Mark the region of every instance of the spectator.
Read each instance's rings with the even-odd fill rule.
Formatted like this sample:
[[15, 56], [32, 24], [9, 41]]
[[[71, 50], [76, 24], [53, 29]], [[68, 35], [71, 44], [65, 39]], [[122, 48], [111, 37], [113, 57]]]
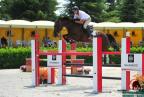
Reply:
[[7, 44], [7, 39], [3, 36], [1, 39], [1, 43], [2, 47], [6, 47], [8, 43]]
[[43, 39], [44, 47], [51, 46], [53, 45], [53, 42], [48, 38], [50, 37], [44, 37]]

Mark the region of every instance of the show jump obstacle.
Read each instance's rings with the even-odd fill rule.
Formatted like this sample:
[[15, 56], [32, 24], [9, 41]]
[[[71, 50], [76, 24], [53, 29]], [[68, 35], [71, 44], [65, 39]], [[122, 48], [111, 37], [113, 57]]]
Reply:
[[47, 57], [48, 75], [48, 83], [54, 83], [54, 68], [58, 68], [57, 84], [63, 85], [66, 84], [66, 68], [64, 64], [65, 64], [66, 60], [66, 56], [71, 55], [78, 55], [89, 56], [93, 56], [93, 91], [97, 93], [102, 92], [102, 54], [107, 54], [120, 55], [121, 53], [121, 66], [122, 72], [121, 76], [122, 86], [122, 90], [129, 90], [130, 80], [130, 71], [133, 70], [138, 71], [142, 74], [144, 74], [144, 66], [141, 64], [144, 64], [144, 54], [131, 54], [130, 51], [130, 38], [128, 37], [122, 39], [122, 51], [120, 52], [103, 52], [102, 49], [102, 38], [100, 37], [93, 37], [93, 51], [91, 52], [66, 52], [66, 44], [64, 40], [59, 40], [58, 51], [56, 52], [48, 52], [40, 51], [39, 48], [39, 43], [38, 41], [39, 37], [37, 33], [34, 41], [33, 39], [31, 42], [32, 62], [32, 84], [33, 86], [37, 86], [40, 84], [39, 65], [39, 60], [40, 62], [39, 56], [42, 55], [46, 55]]

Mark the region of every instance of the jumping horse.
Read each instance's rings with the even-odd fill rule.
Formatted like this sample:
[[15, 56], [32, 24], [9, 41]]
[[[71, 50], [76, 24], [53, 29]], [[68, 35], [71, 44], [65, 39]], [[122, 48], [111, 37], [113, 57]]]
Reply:
[[[54, 28], [54, 36], [57, 37], [60, 33], [60, 32], [64, 26], [67, 30], [68, 32], [68, 34], [64, 35], [63, 36], [63, 37], [66, 41], [71, 43], [74, 42], [78, 41], [79, 42], [92, 42], [92, 41], [89, 37], [88, 32], [87, 34], [86, 30], [83, 29], [83, 25], [76, 23], [71, 19], [67, 17], [62, 17], [64, 18], [59, 18], [59, 19], [55, 21]], [[105, 34], [100, 33], [98, 34], [97, 32], [97, 37], [102, 37], [102, 45], [103, 49], [102, 47], [103, 51], [109, 50], [108, 49], [110, 46], [110, 42], [108, 36]]]

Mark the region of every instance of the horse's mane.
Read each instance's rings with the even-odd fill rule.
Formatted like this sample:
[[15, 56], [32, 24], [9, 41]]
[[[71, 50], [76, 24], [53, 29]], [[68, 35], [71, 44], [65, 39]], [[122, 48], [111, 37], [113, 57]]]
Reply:
[[61, 17], [57, 20], [64, 20], [73, 22], [73, 20], [71, 18], [67, 17]]

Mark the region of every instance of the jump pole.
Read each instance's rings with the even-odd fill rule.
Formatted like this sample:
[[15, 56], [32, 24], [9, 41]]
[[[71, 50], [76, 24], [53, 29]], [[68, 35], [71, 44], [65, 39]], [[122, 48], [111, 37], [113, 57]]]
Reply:
[[38, 86], [40, 83], [40, 79], [39, 66], [39, 37], [38, 33], [36, 33], [35, 38], [35, 40], [31, 40], [31, 53], [32, 67], [32, 85], [34, 86]]
[[58, 84], [63, 85], [67, 84], [66, 83], [66, 75], [65, 77], [66, 73], [66, 68], [64, 64], [65, 64], [66, 60], [66, 55], [65, 55], [61, 52], [66, 52], [66, 42], [63, 40], [59, 40], [58, 45], [58, 53], [62, 53], [61, 58], [62, 56], [62, 61], [61, 66], [58, 70]]
[[[121, 89], [123, 90], [127, 90], [127, 91], [131, 88], [129, 87], [130, 85], [130, 70], [126, 70], [122, 69], [121, 74], [121, 79], [122, 77], [121, 82]], [[126, 36], [128, 37], [122, 39], [122, 41], [121, 45], [122, 43], [121, 48], [122, 48], [121, 55], [121, 64], [125, 64], [124, 60], [125, 58], [125, 54], [131, 53], [130, 52], [130, 37]]]
[[31, 40], [31, 54], [32, 68], [32, 86], [36, 86], [37, 81], [36, 80], [36, 71], [35, 68], [36, 70], [35, 64], [35, 60], [36, 62], [35, 57], [36, 57], [35, 54], [35, 47], [34, 43], [35, 45], [35, 40]]
[[93, 37], [93, 92], [97, 93], [102, 92], [102, 43], [101, 45], [102, 41], [102, 38], [101, 37], [95, 38], [97, 37]]

